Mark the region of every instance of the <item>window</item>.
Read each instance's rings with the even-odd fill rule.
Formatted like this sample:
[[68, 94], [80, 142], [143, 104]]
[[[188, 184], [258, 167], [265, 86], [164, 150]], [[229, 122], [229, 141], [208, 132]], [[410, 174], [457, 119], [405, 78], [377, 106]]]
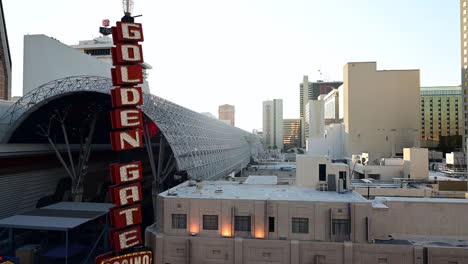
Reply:
[[333, 218], [331, 227], [332, 229], [333, 241], [337, 242], [341, 242], [349, 240], [350, 231], [350, 227], [349, 220], [347, 219], [334, 219]]
[[275, 218], [273, 217], [268, 217], [268, 228], [269, 232], [275, 232]]
[[319, 181], [326, 181], [326, 165], [324, 164], [319, 164]]
[[186, 214], [172, 214], [172, 228], [175, 229], [186, 229], [187, 225], [187, 218]]
[[84, 52], [89, 55], [94, 56], [106, 55], [110, 55], [110, 49], [93, 49], [89, 50], [85, 50]]
[[251, 231], [251, 217], [249, 216], [235, 216], [235, 231]]
[[203, 215], [203, 229], [206, 230], [218, 230], [218, 215]]
[[305, 234], [309, 233], [309, 219], [307, 218], [292, 218], [292, 233], [298, 233]]

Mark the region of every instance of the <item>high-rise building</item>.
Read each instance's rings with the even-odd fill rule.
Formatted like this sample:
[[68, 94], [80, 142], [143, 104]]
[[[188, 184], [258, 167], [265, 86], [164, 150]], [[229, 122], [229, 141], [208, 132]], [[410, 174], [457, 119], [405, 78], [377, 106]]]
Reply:
[[326, 125], [334, 123], [340, 123], [342, 120], [342, 115], [340, 118], [340, 100], [339, 93], [340, 95], [339, 89], [333, 89], [331, 92], [323, 97], [325, 112], [325, 117], [324, 115]]
[[304, 76], [301, 84], [300, 82], [300, 107], [301, 129], [301, 146], [304, 147], [305, 145], [305, 136], [306, 134], [304, 130], [306, 128], [304, 127], [305, 121], [304, 116], [306, 104], [311, 100], [317, 100], [319, 95], [323, 94], [325, 95], [329, 93], [334, 89], [336, 89], [344, 83], [336, 81], [330, 82], [319, 81], [315, 82], [309, 82], [308, 76]]
[[465, 146], [468, 135], [468, 113], [465, 113], [465, 111], [468, 111], [468, 28], [467, 30], [468, 24], [468, 0], [460, 0], [460, 23], [461, 35], [460, 33], [461, 39], [461, 62], [462, 70], [461, 68], [462, 79], [461, 77], [462, 82], [463, 98], [464, 98], [463, 103], [463, 145]]
[[5, 100], [11, 100], [11, 75], [12, 65], [10, 52], [7, 32], [2, 1], [0, 0], [0, 60], [0, 99]]
[[71, 47], [79, 50], [102, 61], [112, 64], [112, 59], [111, 50], [114, 45], [112, 40], [113, 39], [107, 36], [101, 36], [91, 40], [87, 40], [79, 41], [79, 45], [71, 45]]
[[377, 62], [351, 62], [344, 65], [344, 83], [343, 87], [344, 97], [345, 155], [349, 157], [354, 154], [366, 152], [374, 158], [389, 157], [403, 154], [403, 148], [418, 147], [420, 142], [420, 129], [421, 125], [420, 106], [420, 75], [419, 70], [377, 70]]
[[304, 131], [306, 140], [310, 138], [315, 138], [323, 136], [325, 123], [324, 122], [324, 100], [310, 100], [306, 105], [304, 117], [305, 122], [304, 123]]
[[266, 146], [281, 149], [283, 148], [283, 104], [282, 99], [275, 99], [271, 101], [263, 101], [263, 130], [265, 142]]
[[284, 119], [283, 122], [283, 144], [285, 149], [296, 148], [300, 147], [300, 119]]
[[226, 104], [224, 105], [219, 106], [218, 115], [219, 113], [219, 120], [228, 121], [231, 126], [235, 126], [235, 106], [233, 105]]
[[439, 141], [441, 136], [457, 136], [463, 134], [463, 103], [462, 88], [458, 86], [451, 86], [449, 87], [421, 87], [421, 96], [420, 100], [421, 106], [421, 138], [422, 142], [429, 141]]

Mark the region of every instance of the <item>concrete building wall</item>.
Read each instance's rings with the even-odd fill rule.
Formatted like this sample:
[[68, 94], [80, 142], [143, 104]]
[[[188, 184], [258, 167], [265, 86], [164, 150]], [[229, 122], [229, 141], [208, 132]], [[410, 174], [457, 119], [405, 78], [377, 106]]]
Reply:
[[306, 104], [305, 113], [305, 121], [306, 123], [305, 128], [306, 138], [315, 138], [322, 137], [324, 133], [325, 122], [324, 109], [324, 100], [311, 100]]
[[427, 179], [429, 176], [429, 164], [428, 149], [422, 148], [405, 148], [403, 157], [404, 161], [404, 178], [423, 179]]
[[359, 173], [361, 177], [365, 178], [371, 178], [382, 181], [393, 181], [393, 178], [402, 178], [404, 175], [404, 165], [365, 165], [353, 162], [351, 162], [350, 167], [353, 168], [354, 174], [354, 178], [360, 178], [355, 175]]
[[420, 116], [419, 98], [420, 94], [420, 81], [419, 70], [403, 70], [377, 71], [375, 62], [363, 62], [361, 63], [349, 63], [344, 66], [344, 109], [345, 139], [345, 153], [348, 157], [356, 153], [369, 152], [372, 156], [389, 157], [397, 153], [403, 153], [403, 148], [419, 146]]
[[324, 264], [379, 264], [383, 263], [388, 264], [446, 264], [457, 263], [462, 264], [468, 262], [468, 248], [430, 247], [399, 245], [369, 244], [346, 242], [340, 243], [305, 241], [294, 240], [288, 241], [247, 239], [241, 238], [213, 238], [172, 236], [147, 232], [147, 244], [154, 252], [154, 264], [161, 264], [169, 263], [174, 264], [203, 264], [207, 263], [236, 264], [247, 264], [251, 263], [260, 264], [272, 263], [285, 264], [308, 264], [313, 263]]
[[335, 183], [338, 189], [339, 182], [339, 178], [340, 172], [346, 172], [346, 182], [349, 183], [348, 166], [344, 164], [338, 163], [332, 163], [329, 157], [325, 156], [298, 155], [297, 154], [296, 158], [296, 182], [297, 186], [313, 188], [314, 189], [318, 188], [320, 183], [319, 174], [319, 165], [322, 164], [326, 166], [326, 178], [329, 175], [335, 175], [336, 182]]
[[[448, 203], [440, 201], [438, 202], [434, 199], [426, 201], [414, 197], [415, 201], [386, 201], [385, 204], [389, 209], [373, 209], [371, 217], [372, 221], [370, 228], [372, 239], [389, 239], [389, 235], [396, 239], [400, 236], [419, 236], [427, 238], [441, 236], [465, 239], [468, 237], [468, 232], [465, 219], [468, 219], [467, 203]], [[391, 219], [398, 219], [396, 222]]]
[[[323, 263], [412, 263], [416, 264], [431, 263], [465, 263], [468, 259], [468, 247], [442, 247], [430, 241], [466, 241], [468, 237], [466, 222], [468, 218], [468, 204], [465, 200], [442, 199], [396, 198], [381, 198], [371, 203], [366, 201], [355, 202], [335, 201], [287, 201], [228, 199], [218, 199], [215, 194], [209, 198], [189, 198], [161, 197], [164, 210], [164, 221], [160, 222], [162, 228], [158, 231], [148, 228], [146, 232], [146, 242], [154, 251], [156, 263]], [[350, 230], [349, 240], [345, 242], [333, 241], [332, 212], [340, 209], [349, 222]], [[232, 232], [233, 214], [251, 217], [251, 232]], [[217, 231], [203, 230], [201, 224], [204, 214], [219, 214], [219, 227]], [[308, 218], [308, 232], [303, 234], [292, 233], [292, 217]], [[187, 229], [172, 229], [171, 214], [187, 214]], [[374, 244], [378, 240], [393, 241], [390, 239], [415, 241], [416, 245]], [[269, 233], [269, 217], [274, 217], [274, 231]]]
[[341, 122], [340, 124], [332, 124], [325, 127], [324, 135], [322, 137], [312, 138], [307, 139], [306, 144], [306, 150], [308, 155], [317, 156], [328, 156], [333, 159], [339, 159], [344, 157], [344, 126]]

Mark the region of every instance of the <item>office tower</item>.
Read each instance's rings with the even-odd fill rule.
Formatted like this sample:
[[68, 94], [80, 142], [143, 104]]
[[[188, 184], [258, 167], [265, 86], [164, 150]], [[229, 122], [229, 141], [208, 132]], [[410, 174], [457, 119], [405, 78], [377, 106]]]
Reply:
[[263, 130], [265, 141], [266, 146], [269, 147], [281, 149], [283, 148], [283, 104], [282, 99], [275, 99], [271, 101], [263, 101]]
[[225, 123], [229, 123], [231, 126], [235, 126], [235, 106], [233, 105], [226, 104], [224, 105], [219, 106], [218, 115], [219, 113], [219, 120], [227, 121], [229, 121]]
[[301, 131], [300, 128], [300, 119], [284, 119], [283, 122], [283, 140], [284, 148], [287, 149], [292, 148], [296, 148], [300, 147], [300, 135]]

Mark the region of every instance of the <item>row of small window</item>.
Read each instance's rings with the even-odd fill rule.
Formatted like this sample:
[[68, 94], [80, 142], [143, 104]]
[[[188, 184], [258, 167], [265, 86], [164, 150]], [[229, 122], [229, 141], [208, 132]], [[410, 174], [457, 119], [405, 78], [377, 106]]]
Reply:
[[[292, 225], [292, 233], [298, 233], [305, 234], [309, 233], [309, 218], [301, 218], [293, 217], [291, 221]], [[234, 225], [234, 230], [241, 232], [251, 232], [251, 216], [235, 216]], [[218, 221], [218, 215], [203, 215], [203, 221], [202, 226], [203, 230], [219, 230]], [[187, 214], [172, 214], [172, 229], [187, 229]], [[268, 221], [269, 226], [268, 227], [269, 232], [275, 232], [275, 218], [269, 216]]]

